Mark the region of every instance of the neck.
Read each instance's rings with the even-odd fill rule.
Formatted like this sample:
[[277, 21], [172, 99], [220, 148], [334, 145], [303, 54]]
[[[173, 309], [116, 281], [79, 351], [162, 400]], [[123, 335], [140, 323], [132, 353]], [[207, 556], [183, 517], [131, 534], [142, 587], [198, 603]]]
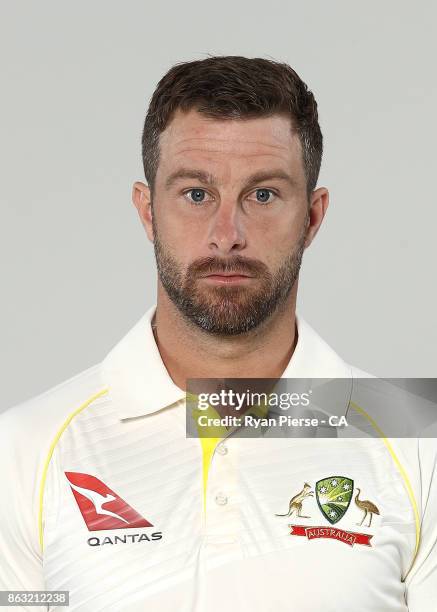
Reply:
[[287, 300], [281, 308], [259, 327], [245, 334], [229, 337], [220, 337], [206, 332], [190, 321], [186, 320], [169, 298], [160, 284], [158, 286], [158, 297], [155, 317], [152, 323], [158, 348], [165, 366], [174, 383], [181, 389], [186, 390], [186, 378], [279, 378], [287, 366], [293, 354], [297, 341], [295, 310], [297, 286], [296, 282]]

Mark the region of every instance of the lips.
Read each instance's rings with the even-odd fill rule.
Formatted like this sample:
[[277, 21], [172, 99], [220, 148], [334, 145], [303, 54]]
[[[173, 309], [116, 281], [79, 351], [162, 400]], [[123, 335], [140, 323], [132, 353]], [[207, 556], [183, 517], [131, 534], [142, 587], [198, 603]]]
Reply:
[[203, 277], [203, 279], [207, 282], [215, 283], [224, 285], [228, 285], [247, 282], [253, 278], [253, 277], [244, 274], [232, 273], [218, 273], [216, 274], [210, 274]]
[[240, 277], [251, 278], [251, 275], [245, 273], [235, 272], [213, 272], [207, 274], [203, 276], [204, 278], [213, 277]]

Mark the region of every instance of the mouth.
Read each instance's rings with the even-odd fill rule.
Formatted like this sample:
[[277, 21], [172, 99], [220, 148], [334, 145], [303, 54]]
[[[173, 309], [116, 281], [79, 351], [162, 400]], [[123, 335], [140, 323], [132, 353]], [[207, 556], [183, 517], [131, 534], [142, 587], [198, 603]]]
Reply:
[[248, 275], [237, 273], [221, 273], [219, 274], [215, 273], [211, 274], [201, 277], [205, 280], [212, 282], [226, 284], [230, 284], [248, 281], [254, 277]]

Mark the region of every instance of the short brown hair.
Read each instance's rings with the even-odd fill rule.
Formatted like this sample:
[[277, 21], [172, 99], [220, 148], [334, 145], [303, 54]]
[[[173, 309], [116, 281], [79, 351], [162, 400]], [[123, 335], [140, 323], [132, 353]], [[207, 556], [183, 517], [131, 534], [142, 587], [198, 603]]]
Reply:
[[301, 142], [308, 197], [315, 188], [320, 170], [323, 147], [322, 135], [318, 121], [317, 103], [312, 93], [298, 75], [288, 64], [262, 58], [248, 58], [241, 56], [210, 56], [205, 59], [177, 63], [161, 78], [152, 96], [145, 120], [142, 136], [142, 155], [145, 176], [153, 196], [159, 160], [159, 137], [170, 121], [176, 109], [187, 111], [194, 108], [200, 113], [212, 118], [247, 118], [266, 117], [276, 114], [283, 114], [291, 119], [292, 127], [297, 133]]

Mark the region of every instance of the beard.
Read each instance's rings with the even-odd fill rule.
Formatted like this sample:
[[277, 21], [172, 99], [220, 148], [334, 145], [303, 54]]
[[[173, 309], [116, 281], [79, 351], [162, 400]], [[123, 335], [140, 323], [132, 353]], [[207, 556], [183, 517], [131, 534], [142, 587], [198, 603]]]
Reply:
[[[154, 240], [154, 248], [158, 272], [161, 282], [169, 297], [184, 317], [208, 333], [223, 336], [234, 336], [248, 332], [258, 327], [284, 304], [298, 276], [301, 265], [306, 234], [306, 221], [297, 243], [292, 251], [282, 262], [276, 272], [271, 273], [265, 264], [257, 260], [235, 256], [230, 259], [222, 259], [215, 257], [206, 257], [198, 259], [191, 263], [185, 272], [160, 239], [155, 222], [153, 220]], [[255, 278], [250, 283], [256, 286], [235, 286], [229, 285], [207, 286], [198, 279], [207, 274], [231, 273], [249, 274]]]

